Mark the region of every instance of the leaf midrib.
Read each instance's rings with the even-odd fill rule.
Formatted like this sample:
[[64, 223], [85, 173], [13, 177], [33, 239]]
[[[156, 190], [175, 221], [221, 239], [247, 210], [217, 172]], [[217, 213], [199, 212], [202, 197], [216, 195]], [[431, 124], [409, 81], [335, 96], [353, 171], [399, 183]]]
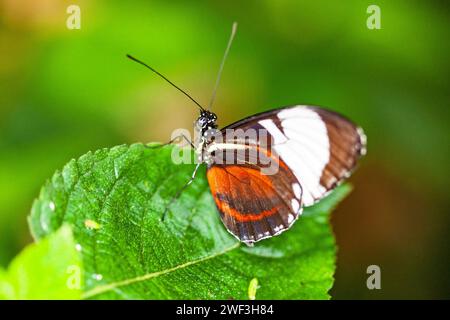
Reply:
[[108, 284], [100, 285], [90, 290], [86, 291], [83, 295], [83, 299], [91, 298], [92, 297], [106, 292], [111, 291], [117, 288], [148, 280], [154, 278], [179, 270], [217, 257], [236, 249], [240, 246], [240, 242], [238, 242], [233, 245], [221, 251], [215, 253], [211, 255], [200, 258], [196, 260], [186, 262], [182, 264], [163, 270], [146, 274], [132, 278], [122, 280], [114, 282]]

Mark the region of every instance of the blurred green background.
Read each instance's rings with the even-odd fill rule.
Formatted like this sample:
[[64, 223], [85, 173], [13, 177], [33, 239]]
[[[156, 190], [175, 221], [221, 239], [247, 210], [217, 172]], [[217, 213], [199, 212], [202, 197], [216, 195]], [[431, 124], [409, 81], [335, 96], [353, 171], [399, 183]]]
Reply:
[[[290, 104], [305, 103], [325, 106], [345, 114], [363, 127], [368, 135], [368, 155], [351, 180], [356, 188], [333, 214], [332, 222], [339, 248], [335, 286], [331, 291], [333, 298], [450, 298], [450, 221], [448, 192], [449, 162], [449, 11], [443, 1], [278, 1], [162, 1], [0, 0], [0, 265], [5, 265], [31, 240], [26, 221], [32, 202], [45, 180], [72, 158], [99, 148], [134, 142], [167, 141], [174, 128], [191, 128], [198, 111], [184, 96], [142, 67], [126, 59], [125, 54], [130, 53], [154, 66], [204, 104], [208, 103], [233, 20], [239, 22], [238, 32], [225, 68], [214, 109], [222, 126], [259, 111]], [[382, 289], [369, 291], [366, 286], [366, 267], [372, 264], [380, 265], [382, 273]], [[367, 8], [371, 3], [381, 7], [381, 31], [366, 28]], [[81, 7], [81, 30], [68, 30], [66, 9], [72, 3]]]

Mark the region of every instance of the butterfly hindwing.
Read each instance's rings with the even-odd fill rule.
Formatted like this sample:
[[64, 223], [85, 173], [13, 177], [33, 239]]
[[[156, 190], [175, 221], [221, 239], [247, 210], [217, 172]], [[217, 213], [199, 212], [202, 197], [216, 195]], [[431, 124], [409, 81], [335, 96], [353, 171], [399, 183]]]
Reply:
[[243, 242], [254, 242], [280, 233], [289, 228], [301, 212], [301, 189], [299, 184], [294, 189], [291, 185], [297, 183], [295, 177], [288, 171], [275, 175], [264, 175], [257, 166], [243, 165], [212, 165], [207, 172], [207, 178], [222, 220], [229, 231]]

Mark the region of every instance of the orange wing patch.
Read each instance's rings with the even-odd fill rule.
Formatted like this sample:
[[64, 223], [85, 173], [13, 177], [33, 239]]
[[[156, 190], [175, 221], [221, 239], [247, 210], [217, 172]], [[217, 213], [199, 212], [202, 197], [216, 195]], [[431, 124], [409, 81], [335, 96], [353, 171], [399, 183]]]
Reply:
[[212, 165], [207, 172], [207, 178], [216, 204], [220, 212], [222, 221], [230, 232], [243, 242], [254, 242], [279, 233], [289, 228], [299, 213], [295, 211], [292, 204], [296, 200], [299, 207], [301, 199], [295, 199], [291, 186], [295, 179], [289, 171], [285, 170], [280, 165], [280, 172], [275, 175], [263, 175], [257, 167], [242, 165]]

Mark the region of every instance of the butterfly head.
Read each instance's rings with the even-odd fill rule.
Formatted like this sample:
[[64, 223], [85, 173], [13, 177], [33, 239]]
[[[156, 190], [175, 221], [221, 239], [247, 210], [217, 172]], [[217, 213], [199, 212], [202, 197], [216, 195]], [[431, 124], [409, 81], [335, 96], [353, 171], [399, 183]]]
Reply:
[[217, 115], [212, 112], [205, 110], [200, 111], [200, 115], [196, 121], [196, 127], [200, 130], [201, 130], [202, 134], [209, 130], [213, 129], [217, 129]]

